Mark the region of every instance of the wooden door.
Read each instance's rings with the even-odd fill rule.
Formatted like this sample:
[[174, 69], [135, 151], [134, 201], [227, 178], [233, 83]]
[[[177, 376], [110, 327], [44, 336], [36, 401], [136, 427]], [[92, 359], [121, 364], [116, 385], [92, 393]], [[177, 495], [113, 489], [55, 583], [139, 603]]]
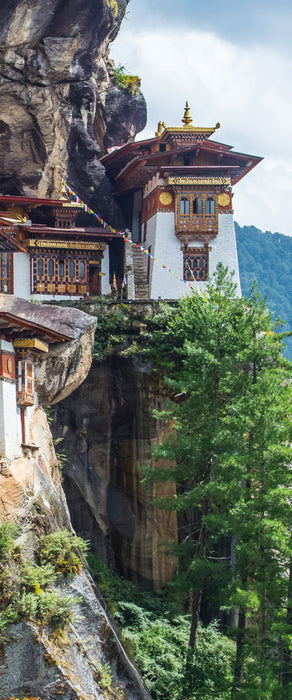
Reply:
[[89, 267], [89, 295], [92, 296], [98, 296], [100, 293], [100, 279], [99, 270], [100, 270], [99, 266], [91, 265]]

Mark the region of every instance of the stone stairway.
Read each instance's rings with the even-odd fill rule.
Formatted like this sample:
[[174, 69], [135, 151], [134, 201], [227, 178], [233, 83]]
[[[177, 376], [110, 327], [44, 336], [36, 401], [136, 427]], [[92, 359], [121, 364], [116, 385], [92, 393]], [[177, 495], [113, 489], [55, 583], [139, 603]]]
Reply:
[[133, 261], [134, 276], [135, 290], [135, 299], [149, 299], [149, 285], [147, 282], [147, 271], [148, 257], [138, 249], [132, 247]]

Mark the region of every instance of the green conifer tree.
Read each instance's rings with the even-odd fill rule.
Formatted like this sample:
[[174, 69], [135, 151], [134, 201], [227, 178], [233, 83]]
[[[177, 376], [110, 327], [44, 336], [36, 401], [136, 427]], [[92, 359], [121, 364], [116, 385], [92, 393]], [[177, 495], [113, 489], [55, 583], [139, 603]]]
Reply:
[[156, 446], [155, 458], [160, 461], [154, 471], [146, 473], [146, 479], [159, 482], [174, 481], [177, 485], [176, 496], [161, 499], [161, 507], [177, 510], [179, 527], [179, 544], [171, 546], [179, 558], [178, 585], [191, 595], [190, 659], [196, 646], [196, 638], [203, 597], [212, 598], [213, 606], [221, 605], [238, 610], [237, 648], [232, 697], [258, 698], [289, 697], [275, 694], [280, 682], [287, 685], [290, 679], [289, 635], [292, 631], [289, 597], [289, 577], [287, 572], [291, 555], [289, 492], [291, 485], [291, 386], [287, 361], [282, 358], [282, 336], [275, 334], [269, 312], [254, 290], [250, 299], [236, 298], [233, 282], [223, 267], [219, 266], [205, 299], [196, 293], [182, 301], [178, 312], [169, 323], [166, 334], [171, 335], [174, 351], [181, 353], [181, 364], [169, 383], [173, 399], [168, 410], [156, 416], [169, 421], [172, 428], [165, 442]]

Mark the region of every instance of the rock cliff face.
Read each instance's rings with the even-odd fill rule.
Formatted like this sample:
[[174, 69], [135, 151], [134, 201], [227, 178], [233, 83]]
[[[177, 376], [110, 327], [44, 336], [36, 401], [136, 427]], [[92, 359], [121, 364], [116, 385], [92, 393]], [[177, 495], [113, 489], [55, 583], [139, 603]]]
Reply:
[[[111, 670], [112, 684], [111, 697], [124, 697], [128, 700], [151, 700], [135, 668], [129, 660], [119, 640], [115, 626], [87, 571], [83, 569], [81, 574], [57, 580], [55, 588], [62, 598], [72, 594], [77, 601], [73, 606], [74, 616], [66, 631], [66, 636], [60, 644], [48, 625], [41, 626], [32, 620], [9, 626], [7, 633], [9, 641], [2, 647], [2, 638], [0, 629], [0, 699], [28, 696], [37, 697], [41, 700], [53, 700], [59, 695], [65, 700], [100, 700], [109, 696], [102, 689], [102, 669], [106, 663]], [[38, 541], [41, 536], [59, 528], [71, 530], [71, 522], [64, 495], [51, 433], [43, 409], [37, 408], [31, 423], [30, 441], [40, 446], [36, 454], [26, 458], [20, 458], [2, 466], [0, 477], [0, 521], [16, 520], [20, 529], [18, 543], [26, 560], [34, 561]], [[115, 695], [113, 688], [119, 688], [120, 695]]]
[[145, 126], [146, 110], [144, 99], [139, 90], [133, 95], [114, 86], [111, 79], [112, 66], [108, 59], [108, 45], [115, 38], [129, 0], [49, 0], [45, 3], [41, 0], [2, 0], [0, 10], [0, 190], [8, 194], [22, 194], [54, 197], [59, 195], [61, 178], [69, 179], [71, 186], [105, 217], [118, 221], [119, 211], [113, 210], [112, 191], [99, 159], [107, 146], [122, 143], [130, 139]]
[[[49, 623], [41, 624], [32, 612], [25, 616], [22, 611], [16, 624], [7, 624], [3, 629], [3, 615], [10, 604], [8, 594], [13, 569], [3, 557], [3, 552], [0, 545], [0, 700], [19, 697], [36, 697], [40, 700], [53, 700], [60, 695], [66, 700], [101, 700], [109, 695], [103, 688], [103, 673], [110, 668], [112, 681], [110, 697], [128, 700], [149, 700], [149, 695], [133, 665], [128, 658], [119, 640], [116, 628], [86, 569], [67, 578], [61, 575], [54, 583], [54, 589], [62, 600], [71, 595], [76, 599], [72, 606], [73, 617], [62, 640], [58, 639]], [[36, 562], [41, 537], [58, 529], [72, 530], [70, 517], [64, 493], [52, 436], [45, 411], [39, 405], [32, 413], [29, 425], [28, 445], [23, 447], [23, 456], [9, 460], [4, 458], [0, 459], [0, 524], [15, 520], [19, 528], [17, 543], [21, 549], [21, 557], [32, 564]], [[95, 319], [76, 309], [37, 305], [1, 294], [0, 307], [2, 311], [10, 314], [10, 320], [23, 318], [59, 332], [72, 339], [56, 345], [38, 365], [36, 379], [39, 401], [45, 404], [55, 403], [59, 399], [64, 398], [84, 380], [90, 365]], [[24, 595], [18, 569], [13, 578], [14, 591], [12, 601], [17, 600], [17, 595]], [[38, 595], [43, 592], [39, 586]]]
[[[163, 543], [176, 538], [176, 521], [174, 513], [162, 511], [154, 504], [155, 496], [163, 494], [161, 486], [159, 493], [149, 492], [142, 483], [138, 465], [147, 466], [151, 464], [151, 452], [155, 441], [164, 439], [161, 423], [153, 418], [153, 409], [161, 409], [165, 401], [156, 374], [152, 372], [150, 366], [140, 363], [136, 357], [113, 357], [101, 364], [94, 362], [87, 379], [75, 392], [58, 406], [56, 417], [56, 435], [63, 437], [62, 448], [67, 456], [64, 472], [64, 488], [74, 527], [85, 539], [89, 539], [97, 554], [121, 574], [150, 588], [159, 588], [166, 583], [174, 572], [175, 560], [165, 554]], [[166, 484], [164, 493], [170, 493], [170, 487]]]

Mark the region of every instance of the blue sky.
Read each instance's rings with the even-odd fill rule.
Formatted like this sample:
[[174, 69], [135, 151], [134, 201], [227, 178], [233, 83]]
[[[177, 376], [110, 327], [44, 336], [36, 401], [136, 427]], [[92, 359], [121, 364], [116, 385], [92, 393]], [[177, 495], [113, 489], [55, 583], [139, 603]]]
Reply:
[[150, 26], [159, 21], [169, 26], [189, 26], [191, 22], [193, 27], [205, 31], [210, 31], [237, 43], [258, 43], [269, 44], [270, 42], [279, 44], [282, 48], [285, 43], [287, 50], [291, 51], [291, 33], [292, 9], [290, 0], [225, 0], [221, 3], [217, 0], [169, 0], [165, 3], [158, 0], [130, 0], [127, 12], [126, 21], [138, 22]]
[[145, 131], [138, 135], [137, 139], [153, 136], [159, 120], [164, 120], [168, 126], [180, 125], [186, 98], [190, 104], [194, 124], [205, 126], [215, 125], [219, 121], [222, 127], [216, 133], [216, 139], [229, 144], [239, 151], [264, 156], [264, 161], [240, 183], [234, 187], [235, 218], [241, 225], [252, 224], [264, 230], [270, 230], [292, 235], [292, 222], [290, 218], [290, 203], [292, 199], [292, 142], [291, 135], [292, 113], [292, 4], [286, 0], [227, 0], [221, 3], [216, 0], [168, 0], [164, 2], [157, 0], [130, 0], [119, 35], [111, 47], [110, 57], [126, 67], [127, 71], [140, 76], [148, 110], [148, 122]]

